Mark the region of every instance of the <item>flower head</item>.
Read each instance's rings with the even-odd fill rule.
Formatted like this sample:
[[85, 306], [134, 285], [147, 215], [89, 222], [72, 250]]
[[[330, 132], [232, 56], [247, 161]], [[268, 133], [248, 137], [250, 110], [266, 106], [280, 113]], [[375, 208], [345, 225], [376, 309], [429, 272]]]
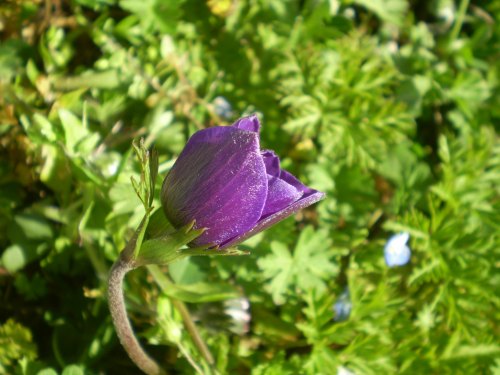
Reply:
[[233, 115], [232, 107], [231, 105], [225, 97], [221, 96], [217, 96], [213, 101], [215, 109], [215, 113], [220, 117], [227, 120], [231, 119]]
[[218, 245], [220, 249], [235, 245], [306, 207], [324, 198], [325, 194], [304, 185], [295, 177], [280, 167], [280, 161], [273, 151], [260, 149], [260, 121], [254, 115], [240, 119], [231, 126], [221, 126], [200, 130], [192, 136], [164, 181], [161, 196], [162, 206], [167, 217], [174, 227], [178, 228], [196, 219], [196, 228], [206, 228], [205, 232], [193, 242], [193, 245]]
[[349, 318], [352, 307], [352, 303], [350, 297], [350, 293], [347, 287], [339, 297], [333, 306], [334, 314], [335, 312], [334, 320], [339, 322], [347, 320]]
[[386, 244], [384, 248], [384, 255], [386, 264], [390, 267], [402, 266], [408, 263], [410, 259], [411, 255], [411, 250], [407, 245], [410, 235], [406, 232], [401, 232], [403, 233], [396, 234], [390, 237]]

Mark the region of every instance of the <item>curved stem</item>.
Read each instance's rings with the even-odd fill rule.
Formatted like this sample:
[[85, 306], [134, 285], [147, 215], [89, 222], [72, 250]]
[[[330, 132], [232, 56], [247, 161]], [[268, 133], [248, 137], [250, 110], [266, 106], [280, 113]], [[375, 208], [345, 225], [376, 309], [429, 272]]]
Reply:
[[110, 271], [108, 282], [108, 302], [112, 318], [117, 334], [122, 345], [133, 362], [145, 373], [149, 375], [164, 375], [165, 373], [159, 366], [143, 349], [135, 336], [127, 315], [124, 299], [123, 290], [123, 282], [125, 274], [134, 268], [130, 263], [126, 262], [120, 257], [113, 265]]

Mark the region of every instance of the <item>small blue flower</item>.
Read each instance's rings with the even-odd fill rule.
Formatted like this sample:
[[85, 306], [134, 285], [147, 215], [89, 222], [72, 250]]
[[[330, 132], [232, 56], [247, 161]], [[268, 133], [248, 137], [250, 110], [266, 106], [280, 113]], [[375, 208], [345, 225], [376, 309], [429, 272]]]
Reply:
[[222, 96], [218, 96], [213, 101], [214, 105], [215, 113], [220, 117], [226, 120], [230, 120], [233, 116], [232, 105], [228, 102], [226, 98]]
[[407, 245], [410, 235], [406, 232], [401, 232], [403, 233], [396, 234], [390, 237], [386, 244], [384, 248], [384, 255], [386, 264], [390, 267], [402, 266], [408, 263], [410, 259], [411, 255], [411, 250]]
[[335, 314], [334, 320], [338, 322], [347, 320], [349, 318], [352, 307], [352, 303], [351, 303], [349, 290], [346, 288], [344, 292], [338, 298], [333, 307], [333, 310]]

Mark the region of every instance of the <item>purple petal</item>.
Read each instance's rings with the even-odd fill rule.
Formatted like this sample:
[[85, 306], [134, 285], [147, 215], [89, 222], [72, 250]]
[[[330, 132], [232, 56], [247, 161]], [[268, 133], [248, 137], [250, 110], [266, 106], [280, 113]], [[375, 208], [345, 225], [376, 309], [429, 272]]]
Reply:
[[283, 220], [302, 209], [311, 205], [319, 201], [325, 197], [324, 193], [312, 189], [308, 189], [310, 193], [304, 194], [302, 198], [282, 210], [260, 220], [258, 222], [253, 228], [221, 245], [220, 249], [227, 248], [238, 244], [242, 242], [246, 239], [268, 228], [278, 222]]
[[281, 169], [280, 168], [280, 161], [278, 156], [271, 150], [262, 150], [261, 153], [262, 156], [266, 167], [266, 173], [271, 176], [278, 177], [280, 176]]
[[[304, 195], [309, 195], [316, 191], [309, 188], [303, 184], [294, 176], [285, 170], [280, 170], [279, 178], [272, 178], [268, 175], [268, 195], [261, 219], [269, 215], [284, 209], [289, 205], [298, 200]], [[269, 170], [266, 163], [266, 159], [264, 159], [267, 171]]]
[[260, 122], [257, 116], [255, 115], [250, 115], [252, 116], [244, 117], [236, 121], [232, 126], [240, 129], [254, 132], [259, 133], [260, 129]]
[[261, 217], [267, 194], [267, 177], [263, 160], [260, 154], [258, 133], [235, 127], [214, 127], [197, 132], [190, 139], [165, 180], [162, 189], [162, 203], [167, 217], [176, 228], [195, 220], [197, 228], [204, 227], [208, 229], [192, 243], [196, 245], [213, 243], [220, 244], [251, 229]]
[[301, 183], [297, 178], [290, 173], [285, 170], [281, 170], [280, 178], [287, 182], [289, 184], [296, 188], [299, 191], [306, 195], [316, 192], [316, 190], [310, 188]]
[[267, 216], [283, 209], [299, 199], [304, 193], [299, 191], [296, 188], [280, 178], [276, 177], [272, 177], [268, 175], [268, 193], [262, 216], [263, 217]]
[[266, 203], [262, 215], [264, 217], [279, 211], [296, 201], [309, 189], [292, 175], [285, 170], [281, 170], [279, 158], [272, 150], [263, 150], [261, 154], [264, 160], [264, 164], [266, 165], [266, 172], [268, 176], [268, 193]]

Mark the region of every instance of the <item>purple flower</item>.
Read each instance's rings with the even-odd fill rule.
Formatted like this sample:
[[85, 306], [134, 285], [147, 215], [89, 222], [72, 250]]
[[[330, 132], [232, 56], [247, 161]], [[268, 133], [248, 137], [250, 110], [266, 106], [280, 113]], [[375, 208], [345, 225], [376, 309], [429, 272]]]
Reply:
[[167, 217], [174, 227], [178, 228], [196, 219], [196, 228], [207, 228], [205, 232], [192, 243], [197, 246], [212, 244], [224, 248], [235, 245], [260, 232], [300, 210], [324, 198], [325, 194], [307, 187], [287, 171], [281, 169], [279, 159], [272, 150], [260, 150], [259, 134], [260, 123], [256, 115], [238, 119], [232, 126], [218, 126], [199, 131], [192, 136], [164, 181], [161, 196], [162, 205]]

